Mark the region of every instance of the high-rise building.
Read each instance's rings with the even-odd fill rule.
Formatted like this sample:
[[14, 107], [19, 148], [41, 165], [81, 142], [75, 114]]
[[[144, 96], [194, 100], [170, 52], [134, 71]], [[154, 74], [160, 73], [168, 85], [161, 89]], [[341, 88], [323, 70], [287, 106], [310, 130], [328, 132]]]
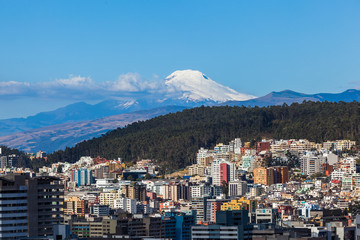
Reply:
[[301, 157], [301, 171], [303, 175], [313, 175], [313, 174], [321, 172], [321, 164], [326, 163], [326, 157], [320, 156], [317, 155], [311, 152], [306, 152], [304, 156]]
[[229, 182], [229, 196], [242, 196], [246, 194], [247, 190], [247, 182], [245, 181], [233, 181]]
[[240, 240], [244, 239], [244, 237], [242, 233], [242, 226], [227, 226], [219, 225], [215, 224], [217, 225], [198, 225], [192, 226], [191, 231], [191, 239], [193, 240], [214, 239], [221, 239], [236, 240]]
[[216, 218], [217, 214], [221, 209], [221, 205], [225, 202], [227, 202], [230, 200], [226, 199], [207, 199], [206, 216], [207, 222], [215, 223], [216, 222]]
[[104, 192], [100, 193], [99, 197], [99, 201], [101, 205], [107, 205], [111, 207], [111, 208], [115, 208], [114, 204], [114, 200], [122, 198], [122, 192], [113, 190], [113, 191], [108, 192]]
[[[0, 201], [1, 209], [6, 209], [6, 211], [0, 211], [0, 226], [9, 226], [5, 228], [0, 227], [0, 239], [18, 239], [22, 237], [26, 237], [28, 233], [28, 218], [27, 187], [24, 180], [22, 182], [16, 178], [13, 180], [5, 178], [0, 178], [0, 189], [1, 199]], [[16, 202], [16, 206], [12, 204]]]
[[14, 154], [10, 154], [12, 155], [8, 155], [8, 157], [7, 161], [8, 167], [10, 167], [15, 166], [15, 165], [17, 162], [19, 158], [20, 157]]
[[257, 184], [269, 185], [279, 183], [284, 183], [288, 182], [289, 177], [288, 174], [288, 167], [286, 166], [275, 166], [277, 167], [272, 167], [266, 168], [262, 167], [254, 169], [254, 183]]
[[2, 169], [7, 167], [8, 165], [8, 157], [6, 156], [1, 156], [0, 159], [0, 168]]
[[242, 143], [241, 138], [235, 138], [234, 141], [234, 150], [233, 150], [235, 154], [240, 154], [241, 152]]
[[126, 198], [135, 199], [138, 201], [145, 201], [146, 199], [146, 186], [142, 184], [138, 184], [136, 183], [134, 184], [128, 185], [124, 185], [122, 189], [122, 193]]
[[254, 183], [257, 184], [270, 185], [275, 183], [274, 174], [274, 169], [272, 168], [267, 168], [262, 167], [254, 169]]
[[80, 238], [100, 238], [108, 234], [116, 234], [117, 220], [113, 219], [103, 219], [100, 221], [81, 221], [71, 222], [71, 226], [72, 232], [78, 236]]
[[76, 169], [78, 170], [73, 170], [72, 173], [71, 177], [71, 181], [76, 182], [77, 186], [84, 186], [91, 185], [93, 182], [93, 171], [88, 169]]
[[88, 200], [83, 200], [76, 196], [74, 196], [65, 200], [64, 207], [64, 214], [69, 215], [76, 215], [80, 217], [84, 217], [85, 215], [85, 214], [89, 213]]
[[207, 199], [210, 197], [204, 196], [202, 197], [198, 197], [192, 198], [192, 203], [191, 201], [192, 206], [192, 210], [195, 210], [196, 212], [196, 223], [199, 224], [200, 222], [204, 222], [208, 220], [206, 219], [207, 205]]
[[29, 174], [8, 174], [0, 179], [0, 191], [1, 195], [0, 202], [1, 207], [0, 212], [0, 226], [7, 226], [5, 227], [0, 227], [0, 239], [18, 239], [26, 236], [35, 238], [49, 236], [53, 235], [53, 226], [63, 223], [63, 206], [64, 186], [60, 179], [53, 177], [40, 177], [30, 178]]
[[47, 236], [51, 236], [53, 233], [53, 226], [63, 223], [64, 192], [64, 185], [59, 178], [46, 176], [41, 177], [29, 178], [26, 182], [28, 189], [28, 222], [28, 234], [30, 237]]
[[136, 208], [136, 201], [135, 199], [125, 198], [114, 199], [114, 208], [117, 209], [122, 209], [127, 212], [133, 214], [135, 214], [137, 209]]
[[275, 183], [287, 183], [289, 180], [289, 171], [287, 166], [275, 166], [277, 167], [273, 167], [275, 171], [274, 172]]
[[223, 159], [216, 159], [212, 162], [211, 167], [211, 171], [212, 181], [213, 185], [220, 186], [221, 186], [224, 181], [227, 183], [234, 180], [235, 178], [235, 165], [232, 163]]

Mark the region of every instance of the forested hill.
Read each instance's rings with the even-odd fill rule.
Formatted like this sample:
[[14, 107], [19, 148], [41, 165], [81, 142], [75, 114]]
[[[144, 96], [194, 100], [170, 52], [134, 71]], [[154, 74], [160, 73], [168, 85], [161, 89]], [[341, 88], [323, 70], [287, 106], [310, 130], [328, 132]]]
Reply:
[[100, 156], [110, 159], [120, 157], [127, 161], [131, 161], [142, 158], [157, 159], [162, 165], [169, 169], [178, 169], [193, 163], [197, 151], [200, 147], [211, 148], [219, 142], [226, 143], [235, 138], [239, 137], [246, 141], [262, 137], [279, 139], [304, 138], [317, 142], [329, 140], [344, 139], [360, 140], [360, 103], [356, 102], [347, 103], [313, 102], [305, 102], [301, 104], [294, 103], [290, 106], [284, 105], [259, 108], [235, 107], [202, 107], [185, 110], [181, 112], [173, 113], [158, 117], [142, 122], [137, 122], [122, 128], [111, 131], [101, 137], [79, 143], [75, 147], [55, 152], [48, 157], [51, 162], [62, 161], [74, 162], [81, 156]]

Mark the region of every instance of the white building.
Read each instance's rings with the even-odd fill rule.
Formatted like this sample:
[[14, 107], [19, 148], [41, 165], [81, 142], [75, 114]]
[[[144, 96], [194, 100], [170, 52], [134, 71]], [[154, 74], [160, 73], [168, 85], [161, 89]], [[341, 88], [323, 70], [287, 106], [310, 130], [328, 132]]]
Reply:
[[211, 193], [211, 187], [209, 185], [204, 184], [200, 185], [190, 186], [191, 196], [191, 198], [203, 197], [205, 195], [210, 195]]
[[214, 185], [221, 186], [223, 181], [227, 182], [234, 181], [235, 177], [235, 165], [232, 163], [223, 159], [216, 159], [212, 162], [211, 166], [211, 170], [212, 184]]
[[101, 206], [102, 205], [107, 205], [111, 207], [112, 208], [114, 208], [114, 200], [117, 199], [122, 198], [122, 194], [121, 191], [112, 191], [110, 192], [104, 192], [100, 193], [99, 198]]
[[137, 210], [136, 201], [135, 199], [124, 198], [114, 199], [114, 208], [117, 209], [122, 209], [127, 212], [133, 214], [135, 214]]
[[201, 165], [201, 159], [206, 157], [210, 155], [210, 153], [208, 149], [201, 148], [198, 150], [197, 157], [197, 164]]
[[313, 175], [313, 174], [321, 172], [321, 165], [324, 163], [326, 163], [326, 157], [325, 157], [321, 155], [317, 155], [313, 152], [305, 152], [305, 155], [301, 157], [301, 171], [303, 175]]

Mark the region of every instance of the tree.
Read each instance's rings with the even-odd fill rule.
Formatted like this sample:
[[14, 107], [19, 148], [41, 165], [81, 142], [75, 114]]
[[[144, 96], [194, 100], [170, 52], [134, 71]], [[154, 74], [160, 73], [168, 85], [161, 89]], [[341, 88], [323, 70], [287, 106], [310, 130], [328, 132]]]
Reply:
[[63, 166], [62, 165], [58, 165], [57, 169], [57, 173], [62, 173], [63, 171]]

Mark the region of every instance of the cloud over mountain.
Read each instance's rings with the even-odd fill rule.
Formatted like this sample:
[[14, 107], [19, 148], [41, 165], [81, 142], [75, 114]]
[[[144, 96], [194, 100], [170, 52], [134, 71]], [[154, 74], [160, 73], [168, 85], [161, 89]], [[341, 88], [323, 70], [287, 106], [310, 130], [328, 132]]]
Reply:
[[198, 71], [190, 70], [183, 70], [181, 71], [176, 71], [163, 80], [156, 77], [153, 79], [145, 80], [137, 73], [128, 73], [120, 75], [115, 81], [107, 81], [99, 82], [95, 81], [90, 77], [86, 77], [78, 75], [71, 75], [67, 78], [62, 78], [46, 82], [36, 82], [34, 83], [26, 82], [6, 81], [0, 82], [0, 98], [17, 97], [32, 97], [48, 99], [59, 99], [90, 100], [102, 100], [110, 98], [128, 98], [137, 99], [143, 97], [155, 97], [159, 99], [178, 99], [194, 101], [198, 101], [209, 100], [213, 101], [242, 100], [253, 98], [253, 96], [242, 94], [230, 88], [217, 83]]

